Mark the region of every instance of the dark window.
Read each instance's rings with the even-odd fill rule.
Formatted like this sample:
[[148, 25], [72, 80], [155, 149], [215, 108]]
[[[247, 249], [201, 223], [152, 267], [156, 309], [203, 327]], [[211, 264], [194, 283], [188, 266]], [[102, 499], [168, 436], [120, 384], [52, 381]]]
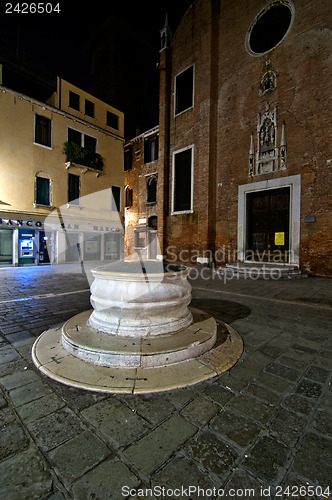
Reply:
[[109, 111], [107, 111], [107, 125], [116, 130], [120, 129], [119, 128], [119, 116]]
[[135, 246], [138, 248], [145, 248], [146, 246], [146, 230], [144, 229], [145, 230], [135, 231]]
[[79, 111], [80, 109], [80, 96], [74, 92], [70, 91], [69, 92], [69, 107], [71, 107], [71, 108]]
[[79, 176], [69, 173], [68, 176], [68, 203], [79, 205], [80, 191], [80, 176]]
[[256, 54], [262, 54], [274, 48], [285, 36], [290, 26], [292, 18], [292, 13], [290, 9], [287, 5], [277, 3], [273, 5], [261, 14], [253, 27], [249, 36], [249, 45], [252, 52]]
[[132, 149], [133, 148], [129, 147], [124, 150], [124, 170], [126, 171], [131, 170], [132, 166]]
[[192, 149], [190, 148], [175, 154], [174, 156], [173, 185], [173, 211], [176, 212], [188, 211], [192, 210]]
[[147, 182], [147, 202], [150, 203], [156, 203], [157, 199], [157, 178], [154, 176], [150, 176], [152, 177], [148, 177]]
[[129, 187], [127, 186], [125, 190], [125, 206], [126, 208], [130, 208], [133, 204], [133, 190]]
[[93, 137], [86, 135], [84, 135], [84, 148], [85, 148], [89, 151], [94, 153], [95, 152], [96, 152], [97, 143], [97, 139]]
[[158, 136], [152, 136], [154, 137], [149, 137], [145, 139], [144, 144], [144, 163], [146, 163], [154, 161], [158, 159]]
[[176, 80], [175, 87], [176, 85], [175, 94], [175, 114], [178, 114], [192, 107], [193, 105], [193, 76], [194, 74], [193, 69], [193, 65], [181, 73], [176, 76]]
[[86, 99], [85, 102], [85, 115], [89, 116], [90, 117], [94, 118], [94, 103]]
[[121, 210], [121, 188], [116, 186], [112, 186], [112, 211], [115, 211], [120, 212]]
[[42, 205], [49, 206], [50, 204], [50, 181], [48, 178], [38, 177], [37, 175], [36, 180], [36, 204], [38, 205]]
[[[97, 146], [97, 139], [94, 137], [84, 134], [81, 133], [81, 132], [74, 129], [68, 128], [68, 142], [74, 143], [80, 146], [82, 146], [86, 149], [91, 152], [96, 152]], [[82, 145], [82, 136], [83, 138], [84, 143]]]
[[150, 216], [148, 219], [148, 227], [154, 230], [157, 230], [157, 216]]
[[35, 142], [42, 145], [46, 146], [51, 147], [51, 121], [50, 119], [40, 115], [36, 114], [35, 117]]
[[82, 145], [82, 133], [74, 129], [70, 128], [68, 128], [68, 142], [71, 142], [76, 144], [80, 146]]

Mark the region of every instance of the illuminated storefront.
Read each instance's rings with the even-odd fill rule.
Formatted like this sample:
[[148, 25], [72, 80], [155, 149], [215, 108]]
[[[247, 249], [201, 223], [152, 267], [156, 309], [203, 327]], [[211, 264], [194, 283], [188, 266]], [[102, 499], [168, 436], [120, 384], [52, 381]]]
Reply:
[[14, 266], [56, 264], [89, 261], [108, 261], [121, 259], [123, 249], [123, 230], [120, 223], [107, 226], [93, 223], [81, 222], [64, 223], [57, 217], [42, 220], [30, 217], [22, 218], [9, 213], [2, 216], [0, 220], [0, 266]]

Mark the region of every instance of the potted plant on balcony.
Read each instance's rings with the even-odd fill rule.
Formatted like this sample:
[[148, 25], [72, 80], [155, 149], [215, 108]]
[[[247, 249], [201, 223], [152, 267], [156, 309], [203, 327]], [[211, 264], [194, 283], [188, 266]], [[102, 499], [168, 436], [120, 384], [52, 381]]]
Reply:
[[64, 145], [64, 152], [66, 156], [66, 161], [85, 166], [101, 171], [103, 168], [103, 160], [100, 154], [83, 147], [73, 142], [67, 141]]

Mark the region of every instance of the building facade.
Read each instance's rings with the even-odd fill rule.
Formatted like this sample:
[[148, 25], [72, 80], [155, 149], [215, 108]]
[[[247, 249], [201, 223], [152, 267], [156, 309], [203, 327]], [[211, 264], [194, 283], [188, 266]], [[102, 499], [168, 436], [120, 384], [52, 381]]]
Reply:
[[121, 112], [58, 77], [56, 92], [44, 103], [0, 85], [0, 133], [1, 141], [0, 164], [0, 265], [25, 265], [119, 259], [123, 252], [123, 139], [124, 117]]
[[158, 211], [162, 205], [159, 202], [159, 179], [162, 168], [159, 158], [159, 127], [155, 127], [126, 142], [124, 150], [125, 178], [124, 198], [125, 200], [125, 254], [127, 259], [135, 259], [138, 253], [144, 260], [162, 258], [158, 243]]
[[329, 0], [318, 0], [314, 3], [303, 0], [255, 0], [236, 2], [226, 2], [222, 0], [196, 0], [187, 11], [171, 40], [167, 23], [161, 32], [159, 142], [158, 204], [162, 205], [158, 218], [161, 252], [171, 260], [223, 264], [229, 262], [277, 262], [303, 268], [312, 274], [331, 275], [332, 226], [331, 219], [332, 112], [329, 104], [331, 92], [331, 12]]

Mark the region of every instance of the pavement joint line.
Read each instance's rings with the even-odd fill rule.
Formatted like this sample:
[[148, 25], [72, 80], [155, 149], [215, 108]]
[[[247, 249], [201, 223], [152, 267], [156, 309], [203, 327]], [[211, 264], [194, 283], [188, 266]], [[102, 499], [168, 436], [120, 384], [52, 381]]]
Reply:
[[285, 304], [291, 304], [303, 307], [310, 308], [332, 311], [332, 306], [327, 305], [323, 304], [310, 304], [305, 301], [297, 300], [298, 301], [292, 300], [278, 299], [267, 297], [257, 295], [245, 294], [236, 292], [232, 292], [223, 290], [216, 290], [211, 288], [199, 287], [192, 286], [194, 290], [197, 290], [217, 293], [220, 294], [224, 294], [246, 298], [255, 299]]
[[[323, 304], [312, 304], [298, 300], [299, 301], [279, 299], [256, 295], [239, 293], [240, 292], [233, 292], [222, 290], [216, 290], [212, 288], [201, 287], [197, 287], [193, 286], [193, 289], [198, 290], [211, 292], [246, 298], [255, 299], [285, 304], [291, 304], [299, 306], [328, 311], [332, 310], [331, 306]], [[32, 300], [36, 300], [59, 297], [60, 296], [72, 295], [78, 293], [84, 293], [90, 291], [90, 289], [84, 289], [82, 290], [77, 290], [68, 292], [54, 293], [40, 294], [32, 296], [14, 299], [5, 300], [0, 302], [0, 304], [4, 304], [20, 302]]]
[[68, 292], [54, 293], [41, 294], [25, 297], [0, 301], [0, 304], [5, 304], [19, 302], [32, 300], [36, 300], [48, 298], [54, 298], [60, 296], [73, 295], [71, 294], [84, 293], [91, 290], [89, 289], [85, 289], [81, 290], [77, 290]]

